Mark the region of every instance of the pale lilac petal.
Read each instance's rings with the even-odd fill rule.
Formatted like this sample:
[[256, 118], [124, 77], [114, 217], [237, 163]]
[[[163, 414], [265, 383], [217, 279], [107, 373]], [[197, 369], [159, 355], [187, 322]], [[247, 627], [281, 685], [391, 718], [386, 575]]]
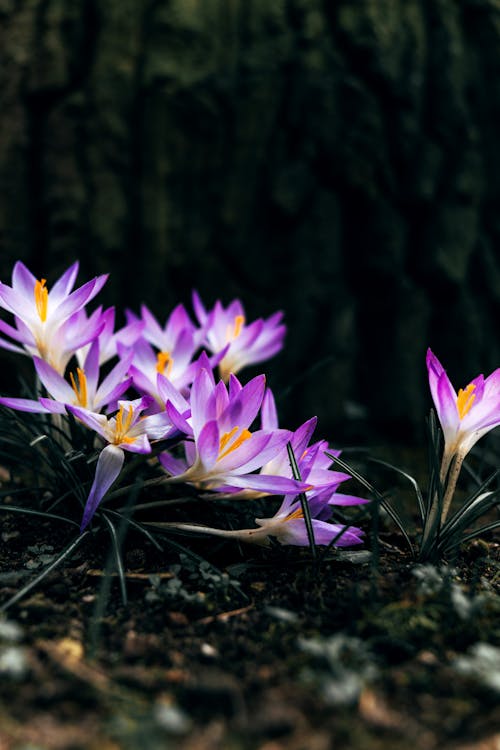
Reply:
[[32, 310], [27, 305], [25, 296], [12, 289], [12, 288], [0, 282], [0, 305], [18, 317], [24, 320], [36, 321], [38, 316], [35, 310], [34, 300]]
[[21, 343], [28, 344], [34, 344], [33, 337], [29, 329], [20, 330], [12, 326], [1, 320], [0, 321], [0, 331], [11, 338]]
[[64, 272], [62, 276], [58, 279], [50, 289], [50, 298], [56, 307], [65, 297], [67, 297], [73, 288], [79, 269], [79, 263], [77, 261]]
[[75, 400], [76, 396], [73, 390], [67, 381], [52, 367], [44, 360], [35, 356], [33, 359], [38, 376], [48, 393], [57, 401], [63, 403], [71, 403]]
[[34, 290], [37, 279], [21, 261], [17, 261], [14, 267], [12, 275], [12, 287], [17, 291], [29, 299], [34, 299]]
[[89, 523], [106, 493], [120, 474], [124, 460], [124, 453], [118, 446], [108, 445], [101, 452], [97, 464], [95, 477], [86, 503], [80, 530], [83, 531]]
[[[146, 434], [140, 434], [134, 437], [133, 442], [123, 442], [118, 444], [118, 448], [119, 447], [129, 452], [141, 454], [150, 454], [152, 449]], [[128, 435], [131, 431], [130, 429]]]
[[66, 408], [75, 418], [85, 424], [86, 426], [95, 431], [103, 437], [106, 438], [105, 429], [108, 423], [108, 420], [106, 416], [92, 412], [84, 408], [68, 404]]
[[98, 293], [108, 278], [107, 274], [98, 277], [88, 282], [73, 292], [60, 303], [57, 308], [57, 315], [63, 320], [70, 317], [74, 313], [84, 306], [88, 302]]
[[500, 398], [500, 367], [494, 371], [485, 379], [484, 383], [484, 387], [483, 398], [492, 398], [496, 396]]
[[157, 390], [161, 399], [165, 404], [169, 401], [174, 405], [178, 412], [183, 413], [191, 410], [188, 402], [176, 387], [169, 380], [159, 373], [157, 377]]
[[23, 349], [1, 338], [0, 339], [0, 348], [20, 354], [27, 356], [29, 356], [27, 351]]
[[196, 290], [193, 290], [192, 295], [192, 303], [195, 314], [200, 324], [200, 325], [204, 325], [207, 320], [208, 314]]
[[41, 405], [50, 413], [62, 414], [66, 414], [66, 403], [62, 403], [53, 399], [49, 398], [41, 397], [39, 400]]

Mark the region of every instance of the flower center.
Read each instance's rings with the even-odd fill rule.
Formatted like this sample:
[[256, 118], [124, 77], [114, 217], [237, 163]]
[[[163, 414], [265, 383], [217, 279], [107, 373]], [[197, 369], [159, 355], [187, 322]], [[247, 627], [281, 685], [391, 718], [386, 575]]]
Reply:
[[71, 385], [76, 397], [76, 403], [85, 408], [87, 407], [88, 400], [87, 381], [84, 370], [78, 367], [76, 371], [78, 379], [78, 384], [72, 372], [69, 376]]
[[35, 304], [40, 318], [42, 322], [45, 322], [47, 317], [48, 297], [48, 290], [45, 285], [47, 280], [42, 278], [39, 282], [38, 279], [35, 284], [34, 289]]
[[231, 443], [232, 438], [236, 435], [240, 428], [236, 425], [232, 430], [223, 434], [220, 438], [218, 461], [222, 459], [242, 445], [245, 441], [251, 437], [251, 432], [246, 429], [242, 430], [240, 435]]
[[126, 436], [126, 434], [130, 427], [133, 417], [133, 407], [130, 406], [124, 420], [124, 406], [121, 405], [116, 416], [116, 420], [114, 442], [115, 444], [126, 443], [130, 444], [134, 442], [136, 438]]
[[173, 365], [174, 360], [173, 359], [168, 351], [160, 351], [157, 355], [156, 371], [161, 374], [167, 376], [165, 377], [170, 377]]
[[471, 383], [464, 389], [459, 389], [458, 396], [456, 401], [459, 418], [462, 419], [465, 417], [470, 410], [473, 404], [475, 399], [475, 395], [474, 393], [476, 386]]
[[288, 521], [296, 519], [300, 519], [304, 518], [303, 511], [301, 505], [299, 505], [294, 511], [283, 519], [283, 521]]

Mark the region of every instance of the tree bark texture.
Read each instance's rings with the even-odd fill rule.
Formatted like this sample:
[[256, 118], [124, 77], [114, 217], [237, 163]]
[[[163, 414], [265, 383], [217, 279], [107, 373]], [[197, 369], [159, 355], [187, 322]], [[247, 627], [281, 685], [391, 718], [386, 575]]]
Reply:
[[112, 273], [100, 300], [121, 309], [145, 302], [162, 320], [178, 301], [189, 305], [191, 289], [196, 288], [207, 304], [240, 296], [251, 319], [284, 309], [289, 332], [283, 354], [249, 374], [265, 369], [277, 394], [284, 427], [294, 427], [313, 414], [320, 416], [321, 434], [342, 443], [347, 413], [367, 411], [370, 423], [408, 438], [421, 432], [430, 402], [426, 383], [425, 350], [431, 345], [459, 386], [500, 365], [500, 147], [500, 1], [485, 0], [0, 0], [0, 280], [9, 281], [13, 262], [21, 258], [38, 275], [51, 280], [73, 259], [81, 259], [81, 281], [100, 272]]

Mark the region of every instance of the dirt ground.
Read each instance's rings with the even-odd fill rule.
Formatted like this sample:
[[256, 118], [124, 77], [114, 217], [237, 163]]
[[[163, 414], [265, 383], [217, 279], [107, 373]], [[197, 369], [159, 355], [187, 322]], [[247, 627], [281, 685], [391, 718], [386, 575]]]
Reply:
[[[389, 521], [382, 519], [378, 542], [368, 539], [365, 549], [331, 555], [314, 563], [308, 549], [278, 547], [265, 550], [202, 538], [175, 537], [186, 551], [162, 541], [162, 551], [131, 528], [122, 542], [126, 604], [107, 533], [98, 527], [57, 567], [0, 618], [0, 750], [117, 750], [121, 749], [230, 750], [407, 750], [497, 750], [500, 746], [500, 547], [498, 534], [468, 544], [451, 566], [418, 565], [409, 553], [402, 536]], [[0, 606], [43, 570], [76, 535], [59, 521], [3, 511], [0, 517]]]

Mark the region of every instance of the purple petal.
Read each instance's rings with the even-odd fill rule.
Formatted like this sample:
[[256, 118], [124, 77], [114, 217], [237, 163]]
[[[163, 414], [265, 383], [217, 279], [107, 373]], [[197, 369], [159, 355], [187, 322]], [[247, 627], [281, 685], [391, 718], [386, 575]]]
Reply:
[[74, 285], [79, 269], [79, 263], [77, 261], [65, 271], [61, 277], [54, 283], [50, 290], [50, 297], [54, 304], [57, 305], [65, 298], [69, 295]]
[[274, 396], [271, 390], [268, 387], [265, 392], [261, 406], [261, 428], [267, 430], [274, 430], [278, 428], [278, 416]]
[[[47, 413], [49, 410], [38, 401], [29, 399], [16, 398], [0, 397], [0, 404], [6, 407], [19, 411], [35, 413]], [[64, 411], [64, 407], [62, 407], [63, 413]]]
[[175, 427], [181, 432], [187, 435], [191, 436], [193, 433], [192, 429], [186, 419], [176, 408], [170, 401], [167, 401], [166, 406], [166, 411], [170, 420]]
[[24, 296], [30, 299], [34, 299], [34, 289], [37, 279], [21, 261], [17, 261], [14, 267], [12, 275], [12, 286]]
[[371, 501], [369, 499], [348, 495], [340, 493], [334, 493], [328, 501], [329, 505], [349, 506], [369, 503]]
[[95, 431], [103, 437], [106, 438], [105, 431], [108, 421], [106, 416], [92, 412], [86, 409], [68, 404], [66, 405], [67, 411], [71, 413], [78, 420], [85, 424], [86, 426]]
[[242, 429], [250, 426], [257, 415], [261, 405], [265, 389], [265, 375], [259, 375], [246, 384], [233, 401], [229, 403], [227, 410], [221, 417], [221, 422], [226, 422], [230, 425], [237, 425]]
[[124, 460], [124, 453], [119, 447], [112, 445], [108, 445], [101, 452], [98, 459], [95, 477], [85, 507], [82, 521], [80, 531], [84, 530], [93, 516], [105, 494], [114, 482], [120, 473]]
[[202, 429], [196, 442], [197, 449], [200, 460], [207, 471], [213, 468], [219, 455], [220, 436], [217, 421], [213, 420], [208, 422]]
[[295, 495], [307, 489], [307, 484], [295, 480], [280, 476], [259, 474], [241, 474], [237, 475], [231, 474], [229, 480], [230, 484], [235, 487], [254, 490], [272, 495], [284, 495], [286, 494]]
[[214, 384], [213, 377], [209, 371], [203, 368], [199, 372], [195, 378], [191, 391], [191, 399], [190, 397], [192, 416], [192, 425], [195, 436], [199, 435], [203, 427], [207, 421], [207, 406], [209, 398], [214, 388]]
[[44, 360], [35, 356], [33, 359], [38, 376], [49, 394], [57, 401], [63, 404], [68, 403], [72, 403], [75, 399], [75, 394], [66, 380], [52, 367]]

